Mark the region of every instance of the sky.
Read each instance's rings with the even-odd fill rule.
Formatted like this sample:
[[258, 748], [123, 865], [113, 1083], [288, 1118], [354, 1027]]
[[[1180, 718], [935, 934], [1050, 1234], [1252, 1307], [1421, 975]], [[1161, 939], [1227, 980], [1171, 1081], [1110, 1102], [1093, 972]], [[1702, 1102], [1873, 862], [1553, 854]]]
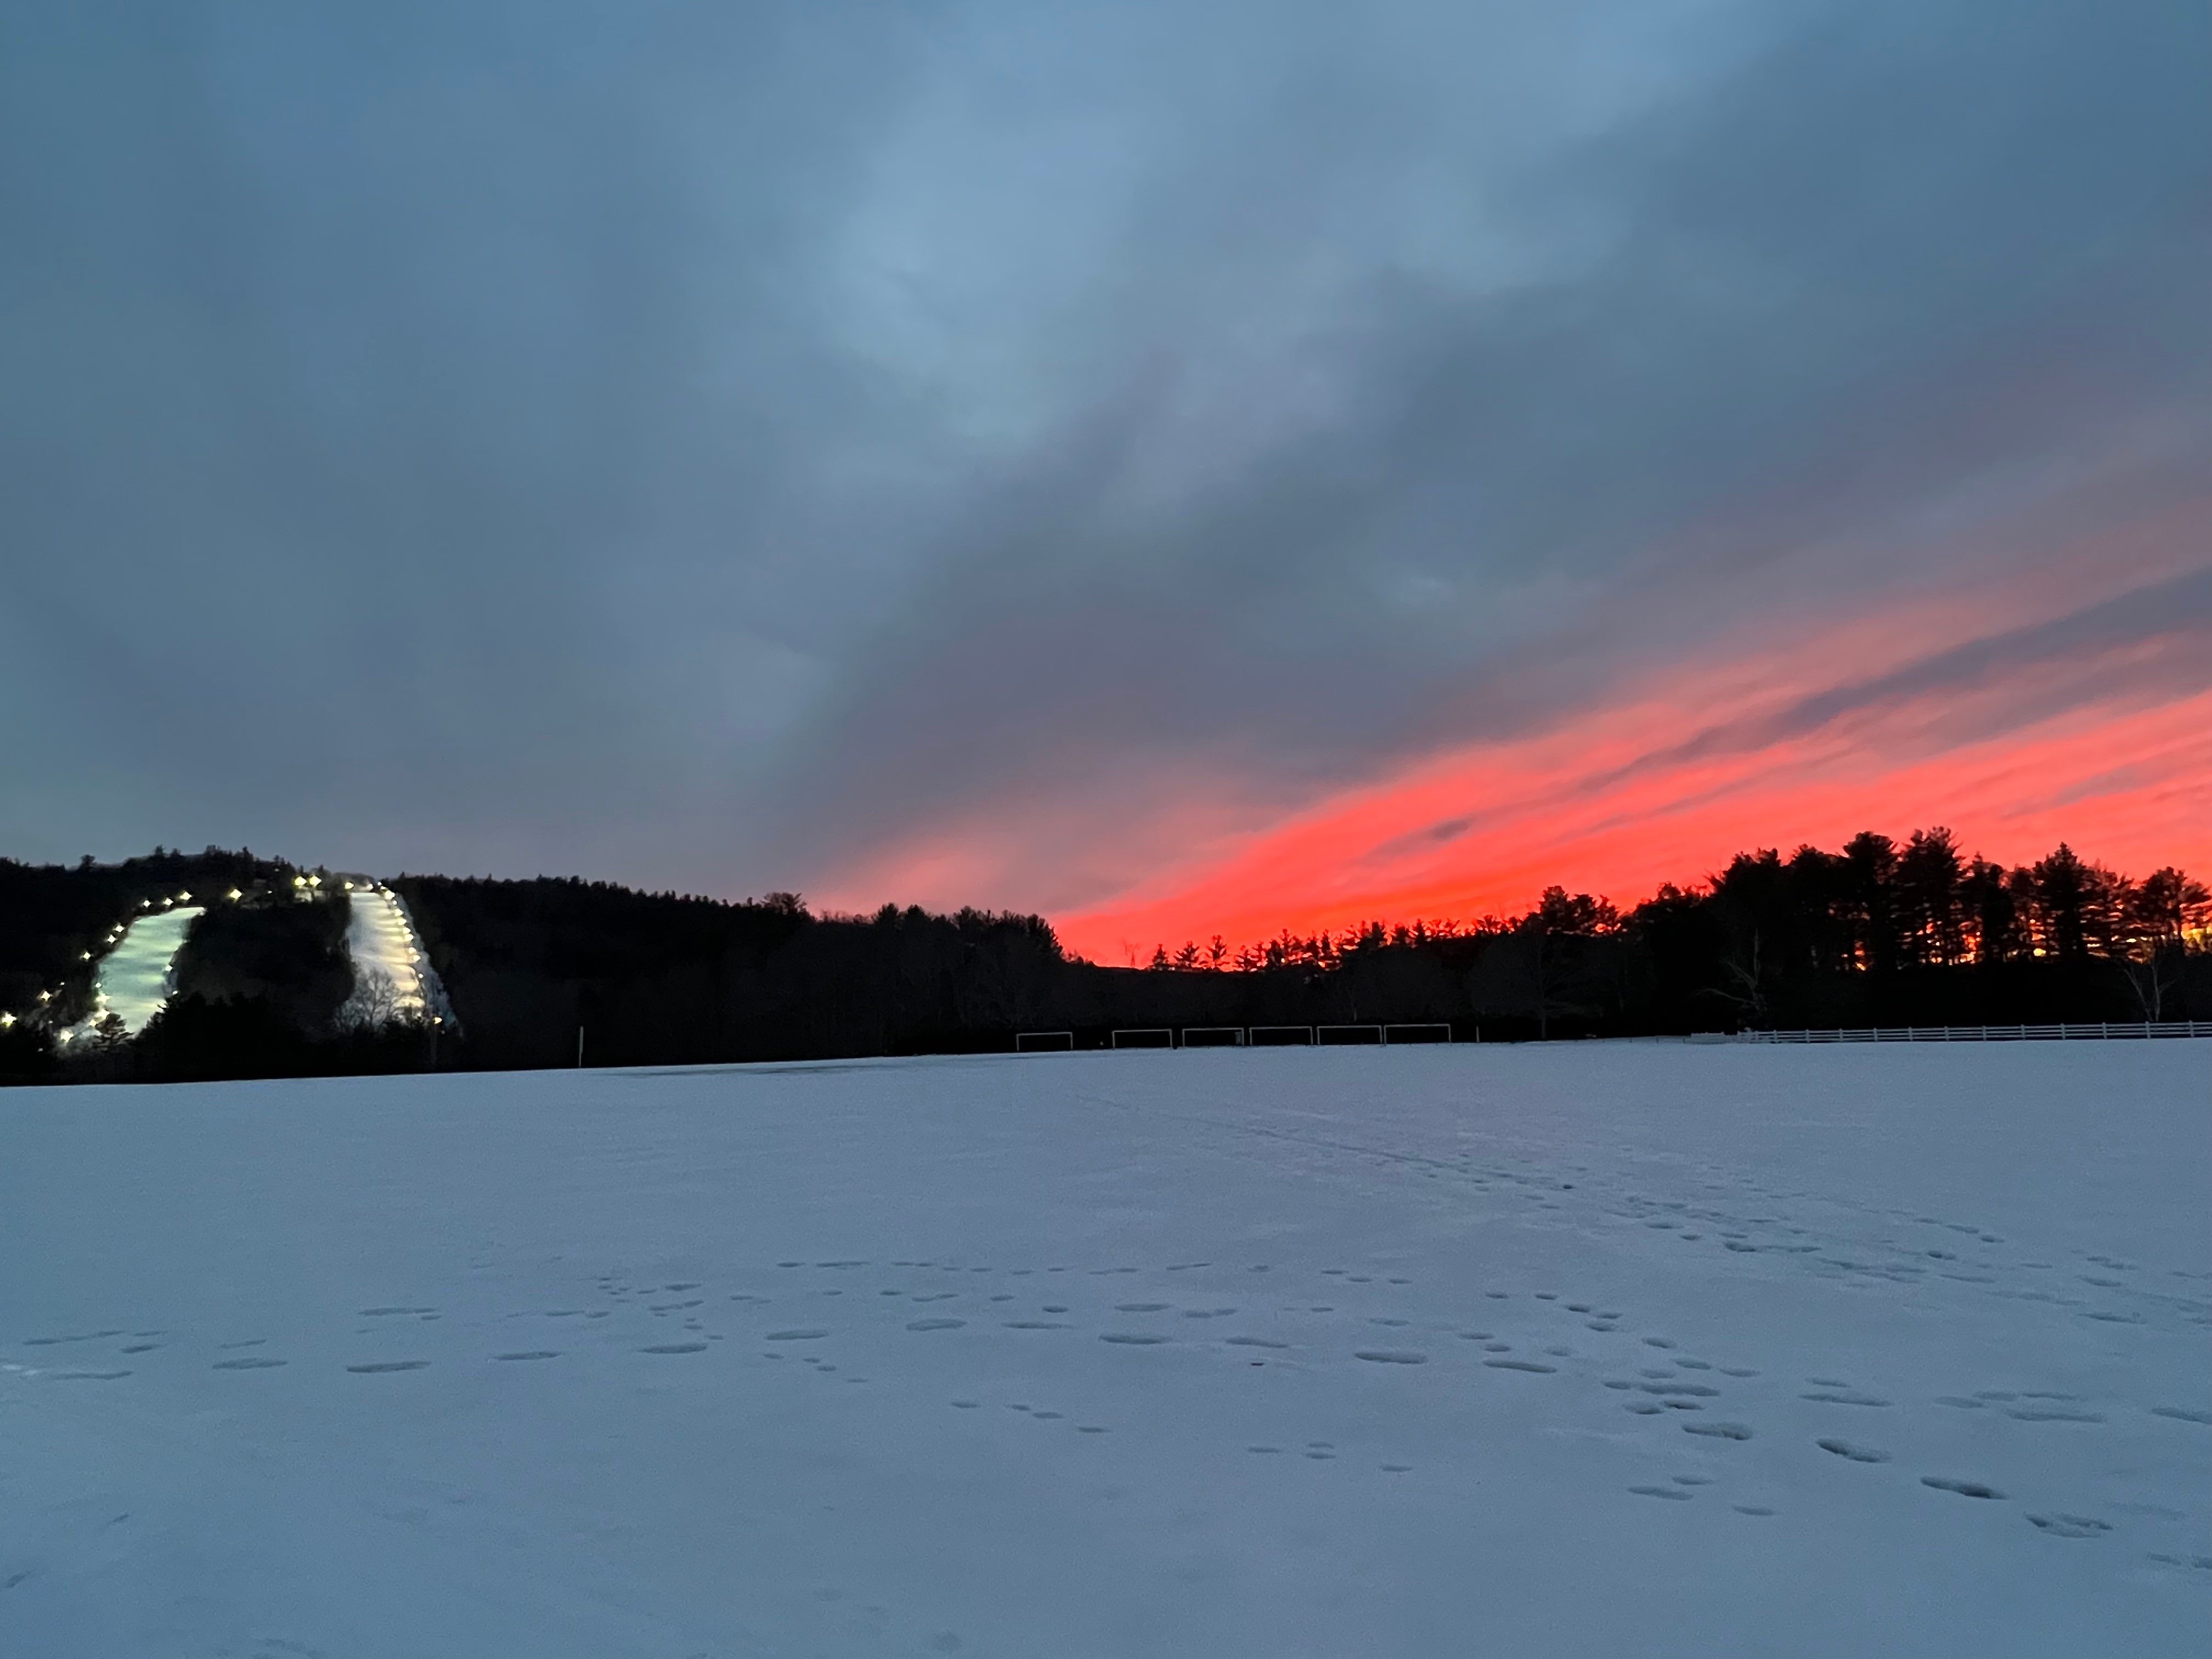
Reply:
[[1515, 909], [1553, 881], [1629, 902], [1743, 849], [1944, 823], [1992, 858], [2029, 860], [2062, 840], [2121, 869], [2212, 863], [2212, 12], [2163, 0], [1609, 0], [1542, 8], [1435, 0], [700, 5], [56, 6], [0, 3], [0, 854], [44, 860], [218, 843], [367, 872], [580, 875], [727, 896], [795, 889], [820, 908], [969, 904], [1046, 913], [1075, 949], [1113, 963], [1179, 939]]

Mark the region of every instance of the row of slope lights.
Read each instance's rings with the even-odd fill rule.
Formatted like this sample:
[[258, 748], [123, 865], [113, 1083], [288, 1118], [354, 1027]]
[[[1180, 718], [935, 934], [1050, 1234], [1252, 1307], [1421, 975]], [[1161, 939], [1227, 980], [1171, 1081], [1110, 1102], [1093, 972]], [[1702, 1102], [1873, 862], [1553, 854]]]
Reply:
[[[424, 958], [412, 927], [403, 916], [402, 921], [410, 939], [409, 951], [410, 962], [416, 975], [416, 993], [419, 997], [426, 994], [422, 974]], [[397, 911], [398, 908], [397, 899], [389, 888], [380, 884], [372, 885], [368, 890], [373, 890]], [[430, 1022], [434, 1025], [442, 1025], [444, 1022], [442, 1016], [433, 1015]], [[354, 884], [349, 881], [343, 884], [348, 891], [355, 890]]]

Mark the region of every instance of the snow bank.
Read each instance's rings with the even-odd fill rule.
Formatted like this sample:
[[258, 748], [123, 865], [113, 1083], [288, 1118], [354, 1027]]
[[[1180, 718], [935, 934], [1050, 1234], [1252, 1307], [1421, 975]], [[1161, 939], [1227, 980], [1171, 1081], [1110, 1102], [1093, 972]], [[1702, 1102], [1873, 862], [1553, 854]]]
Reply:
[[1168, 1656], [2201, 1654], [2212, 1608], [2212, 1209], [2208, 1209], [2208, 1043], [1785, 1049], [1648, 1044], [1079, 1055], [750, 1068], [9, 1092], [0, 1115], [0, 1646], [40, 1656], [310, 1651], [337, 1656], [893, 1654]]
[[152, 912], [135, 918], [126, 925], [123, 937], [95, 966], [94, 1008], [86, 1018], [60, 1033], [64, 1045], [86, 1035], [110, 1012], [119, 1017], [129, 1034], [136, 1035], [155, 1017], [173, 992], [173, 963], [192, 923], [204, 913], [202, 907], [186, 905]]

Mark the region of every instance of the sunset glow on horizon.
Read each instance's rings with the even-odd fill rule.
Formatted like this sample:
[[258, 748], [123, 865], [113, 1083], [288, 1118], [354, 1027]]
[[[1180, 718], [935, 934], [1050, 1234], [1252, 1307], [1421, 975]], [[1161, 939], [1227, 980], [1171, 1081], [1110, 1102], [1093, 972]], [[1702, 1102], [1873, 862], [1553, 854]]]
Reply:
[[[1693, 887], [1743, 851], [1838, 846], [1855, 833], [1948, 826], [1966, 852], [2012, 865], [2035, 860], [2064, 841], [2084, 857], [2138, 876], [2166, 864], [2212, 872], [2211, 581], [2194, 562], [2202, 507], [2194, 506], [2067, 547], [1996, 595], [1966, 586], [1915, 591], [1856, 617], [1808, 621], [1786, 639], [1764, 615], [1699, 663], [1668, 664], [1577, 714], [1515, 738], [1460, 745], [1285, 811], [1235, 821], [1203, 777], [1179, 774], [1146, 810], [1157, 836], [1187, 839], [1123, 891], [1051, 915], [1070, 951], [1109, 966], [1143, 963], [1156, 947], [1222, 936], [1233, 946], [1291, 933], [1519, 913], [1552, 884], [1632, 905], [1668, 883]], [[1039, 840], [1072, 842], [1079, 832], [1015, 799], [890, 852], [827, 899], [860, 909], [884, 890], [933, 902], [1005, 888]]]
[[[1206, 866], [1176, 872], [1124, 904], [1055, 919], [1068, 949], [1109, 966], [1144, 962], [1154, 945], [1223, 935], [1233, 945], [1291, 932], [1337, 931], [1372, 919], [1391, 923], [1517, 915], [1552, 884], [1610, 898], [1625, 909], [1668, 883], [1694, 887], [1741, 852], [1810, 843], [1832, 850], [1863, 829], [1903, 839], [1913, 828], [1951, 827], [1965, 852], [2009, 864], [2033, 861], [2063, 840], [2084, 857], [2138, 876], [2165, 864], [2212, 872], [2212, 692], [2148, 709], [2075, 711], [2031, 730], [1891, 765], [1831, 738], [1789, 743], [1652, 771], [1629, 783], [1606, 775], [1617, 769], [1558, 752], [1573, 737], [1451, 757], [1404, 780], [1333, 799], [1289, 825], [1251, 837]], [[1431, 828], [1451, 804], [1475, 803], [1469, 828], [1449, 836]], [[1607, 753], [1605, 734], [1595, 732], [1586, 758]]]

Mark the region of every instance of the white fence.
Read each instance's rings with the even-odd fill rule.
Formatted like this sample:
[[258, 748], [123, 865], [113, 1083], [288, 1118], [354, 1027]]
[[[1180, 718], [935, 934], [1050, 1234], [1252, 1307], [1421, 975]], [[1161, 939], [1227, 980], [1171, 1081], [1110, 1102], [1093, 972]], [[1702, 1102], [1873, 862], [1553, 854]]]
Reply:
[[2110, 1023], [1994, 1026], [1875, 1028], [1857, 1030], [1752, 1031], [1735, 1036], [1733, 1041], [1769, 1043], [1803, 1043], [1887, 1042], [2008, 1042], [2047, 1040], [2105, 1040], [2212, 1037], [2212, 1020], [2149, 1023]]

